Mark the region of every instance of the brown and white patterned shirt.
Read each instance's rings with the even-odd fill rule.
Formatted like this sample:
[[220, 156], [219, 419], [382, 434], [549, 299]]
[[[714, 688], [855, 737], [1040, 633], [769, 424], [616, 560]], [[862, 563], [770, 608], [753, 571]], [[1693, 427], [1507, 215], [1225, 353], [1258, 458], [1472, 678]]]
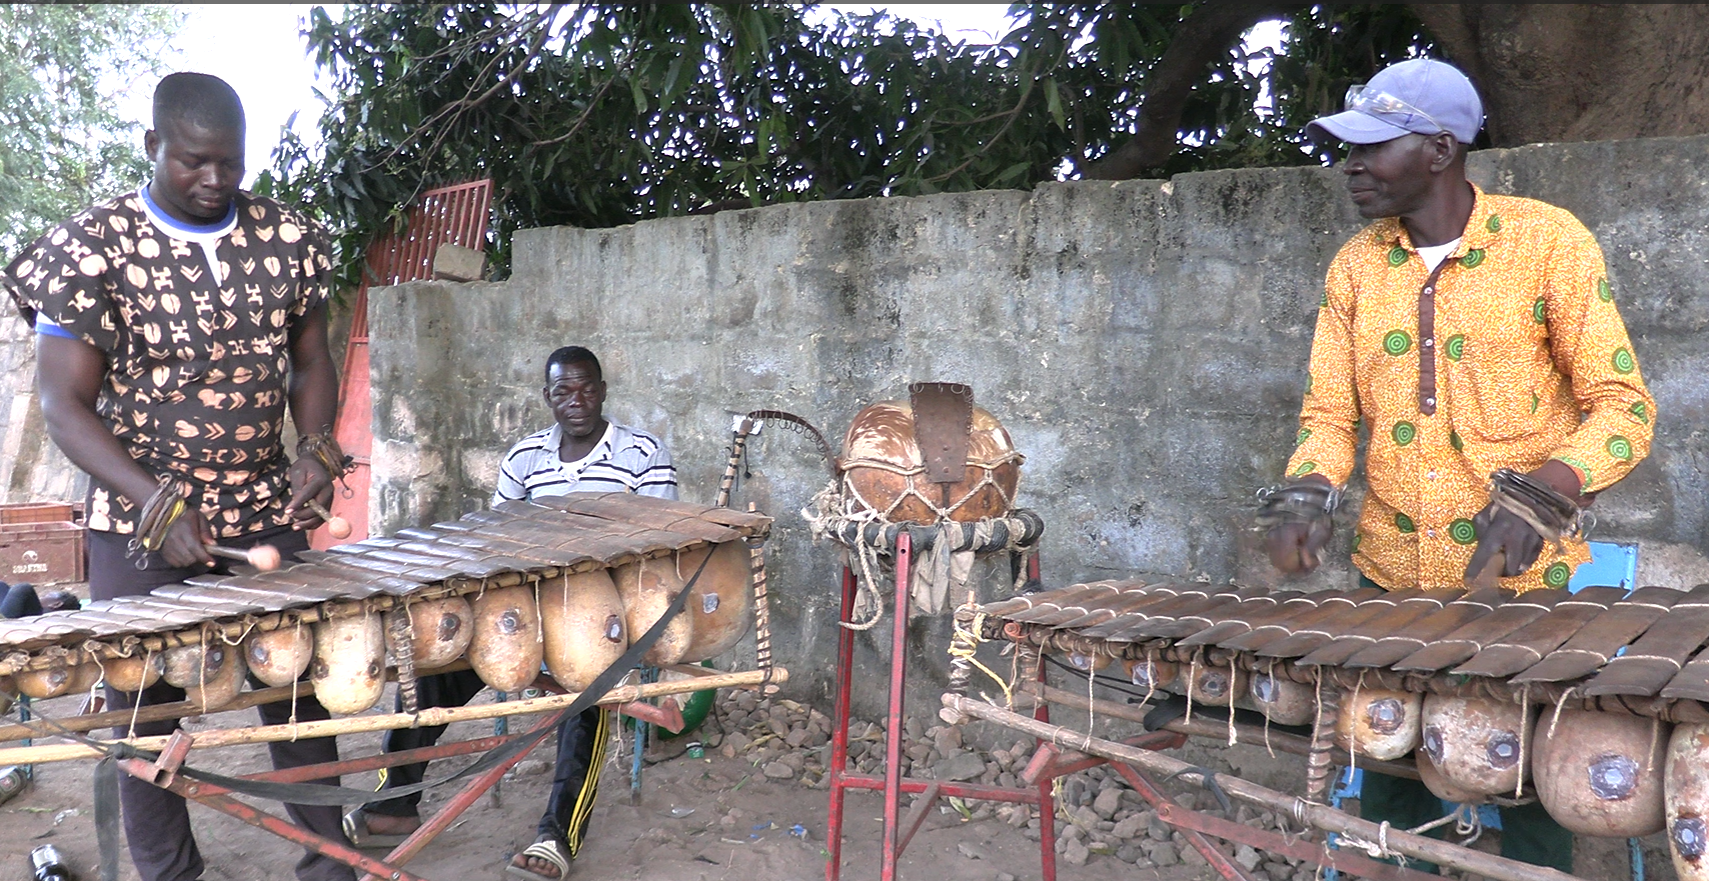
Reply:
[[[96, 206], [48, 232], [8, 266], [2, 279], [24, 318], [44, 333], [79, 338], [105, 353], [109, 369], [97, 401], [97, 412], [146, 471], [179, 479], [223, 539], [290, 523], [283, 509], [289, 497], [288, 460], [282, 447], [291, 327], [327, 298], [332, 274], [329, 250], [319, 226], [275, 201], [240, 192], [225, 220], [203, 227], [188, 226], [155, 208], [142, 190]], [[89, 529], [133, 535], [139, 506], [92, 477], [85, 510]]]

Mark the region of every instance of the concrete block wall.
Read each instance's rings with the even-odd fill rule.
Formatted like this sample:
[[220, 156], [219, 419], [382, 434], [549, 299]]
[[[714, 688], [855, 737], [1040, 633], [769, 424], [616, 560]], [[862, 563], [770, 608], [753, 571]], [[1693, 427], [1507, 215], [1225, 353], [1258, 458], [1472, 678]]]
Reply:
[[[512, 278], [502, 283], [418, 283], [370, 292], [375, 449], [371, 528], [377, 535], [484, 507], [503, 452], [524, 434], [550, 424], [540, 391], [543, 358], [561, 344], [586, 344], [602, 358], [611, 389], [607, 415], [663, 436], [680, 466], [685, 499], [710, 502], [724, 466], [732, 413], [775, 407], [808, 417], [838, 446], [851, 416], [870, 401], [902, 396], [911, 380], [966, 381], [1026, 453], [1018, 501], [1046, 518], [1043, 565], [1047, 585], [1133, 575], [1276, 584], [1249, 525], [1255, 489], [1277, 480], [1291, 446], [1323, 271], [1337, 247], [1362, 225], [1331, 169], [1224, 170], [1157, 181], [1054, 183], [1032, 190], [800, 204], [651, 221], [614, 229], [541, 228], [517, 234]], [[1651, 459], [1597, 503], [1597, 538], [1642, 544], [1640, 582], [1687, 587], [1709, 579], [1705, 530], [1709, 348], [1702, 344], [1709, 311], [1709, 137], [1526, 147], [1472, 155], [1473, 178], [1493, 191], [1543, 198], [1574, 211], [1599, 238], [1644, 371], [1659, 400], [1658, 437]], [[829, 478], [809, 441], [775, 425], [754, 441], [736, 505], [752, 502], [778, 519], [770, 547], [777, 657], [796, 674], [789, 690], [809, 699], [827, 694], [836, 630], [839, 547], [811, 543], [799, 512]], [[941, 671], [947, 621], [916, 621], [909, 643], [929, 671]], [[861, 636], [858, 666], [888, 653], [888, 625]], [[1304, 583], [1339, 586], [1350, 576], [1346, 564], [1332, 565]], [[1344, 561], [1354, 505], [1336, 533]], [[915, 688], [935, 708], [932, 682]], [[751, 643], [730, 660], [751, 662]]]
[[88, 478], [64, 456], [48, 437], [36, 387], [37, 368], [34, 329], [15, 313], [8, 299], [6, 303], [7, 314], [0, 318], [0, 395], [4, 396], [0, 401], [0, 501], [11, 503], [46, 501], [83, 502]]

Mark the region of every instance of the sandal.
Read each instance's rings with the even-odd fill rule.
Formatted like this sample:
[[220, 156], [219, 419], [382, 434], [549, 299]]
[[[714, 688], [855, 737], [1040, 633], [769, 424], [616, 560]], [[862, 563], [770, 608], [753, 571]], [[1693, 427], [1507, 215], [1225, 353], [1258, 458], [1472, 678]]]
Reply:
[[354, 847], [366, 849], [390, 849], [404, 842], [413, 833], [389, 834], [374, 833], [369, 831], [366, 812], [360, 807], [346, 814], [342, 820], [342, 827], [346, 836]]
[[559, 874], [555, 877], [538, 874], [512, 862], [507, 863], [505, 870], [507, 875], [532, 881], [563, 881], [569, 874], [569, 861], [564, 854], [561, 843], [555, 836], [544, 836], [520, 852], [522, 856], [546, 861], [557, 867]]

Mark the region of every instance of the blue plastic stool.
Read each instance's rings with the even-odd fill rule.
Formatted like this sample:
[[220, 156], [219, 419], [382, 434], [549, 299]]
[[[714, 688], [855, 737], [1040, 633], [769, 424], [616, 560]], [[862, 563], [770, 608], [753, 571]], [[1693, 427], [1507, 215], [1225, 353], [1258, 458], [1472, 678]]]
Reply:
[[1631, 591], [1635, 588], [1638, 548], [1636, 544], [1628, 544], [1592, 541], [1587, 543], [1593, 559], [1577, 568], [1568, 584], [1568, 592], [1575, 592], [1587, 586], [1615, 586]]

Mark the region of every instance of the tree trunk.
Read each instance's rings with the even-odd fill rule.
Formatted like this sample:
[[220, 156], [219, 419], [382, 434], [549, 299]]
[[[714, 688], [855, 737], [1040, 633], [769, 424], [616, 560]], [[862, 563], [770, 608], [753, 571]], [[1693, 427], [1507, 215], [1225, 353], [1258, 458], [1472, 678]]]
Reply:
[[1268, 0], [1243, 0], [1236, 2], [1203, 4], [1191, 13], [1147, 77], [1135, 136], [1088, 166], [1082, 177], [1089, 180], [1124, 180], [1136, 178], [1147, 169], [1163, 165], [1178, 148], [1176, 136], [1186, 100], [1195, 84], [1204, 76], [1206, 67], [1235, 43], [1243, 32], [1277, 10], [1277, 4]]
[[1484, 101], [1490, 142], [1499, 148], [1538, 143], [1709, 134], [1709, 5], [1671, 4], [1411, 4], [1412, 8], [1440, 45], [1445, 55], [1471, 77]]

